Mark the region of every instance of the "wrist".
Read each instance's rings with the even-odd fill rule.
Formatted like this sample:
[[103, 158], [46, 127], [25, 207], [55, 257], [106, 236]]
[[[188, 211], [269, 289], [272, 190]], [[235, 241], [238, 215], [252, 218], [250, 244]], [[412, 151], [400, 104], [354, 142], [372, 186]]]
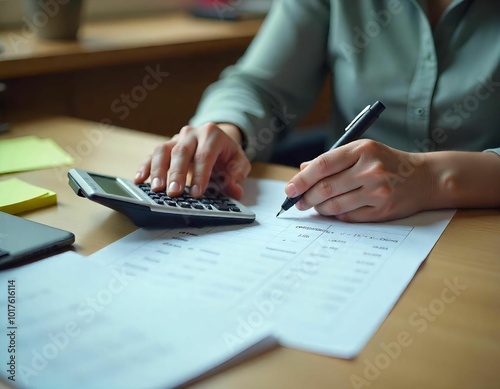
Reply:
[[424, 163], [423, 164], [427, 177], [428, 193], [427, 203], [425, 207], [427, 209], [451, 208], [457, 190], [456, 183], [452, 166], [448, 165], [443, 159], [446, 156], [440, 152], [428, 152], [422, 154]]
[[438, 175], [433, 166], [432, 153], [408, 153], [406, 162], [407, 166], [407, 171], [402, 170], [400, 174], [407, 177], [410, 181], [409, 188], [415, 201], [416, 207], [415, 212], [430, 209], [440, 208], [436, 204], [437, 192], [439, 190], [436, 183], [438, 179]]
[[500, 159], [495, 153], [480, 152], [440, 151], [436, 152], [424, 153], [425, 166], [430, 178], [431, 192], [428, 209], [447, 208], [492, 207], [500, 206], [500, 180], [496, 179], [500, 176]]
[[218, 127], [230, 137], [239, 145], [243, 147], [245, 142], [244, 141], [244, 135], [241, 129], [235, 125], [231, 123], [216, 123]]

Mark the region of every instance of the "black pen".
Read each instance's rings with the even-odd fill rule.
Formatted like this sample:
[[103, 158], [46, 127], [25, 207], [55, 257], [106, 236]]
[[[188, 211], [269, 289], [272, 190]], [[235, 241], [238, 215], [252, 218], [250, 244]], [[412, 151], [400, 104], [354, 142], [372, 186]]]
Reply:
[[[376, 101], [373, 105], [369, 105], [357, 115], [353, 121], [346, 127], [344, 135], [329, 149], [332, 150], [356, 140], [364, 133], [386, 108], [380, 101]], [[280, 210], [276, 216], [277, 217], [281, 214], [289, 209], [302, 198], [303, 194], [297, 196], [292, 198], [287, 197], [283, 203]]]

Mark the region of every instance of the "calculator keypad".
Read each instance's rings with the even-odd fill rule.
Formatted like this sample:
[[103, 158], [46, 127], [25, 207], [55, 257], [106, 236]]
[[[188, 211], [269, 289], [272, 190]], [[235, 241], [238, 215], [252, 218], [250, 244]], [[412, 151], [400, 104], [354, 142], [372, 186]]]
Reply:
[[216, 210], [224, 212], [241, 212], [240, 208], [229, 198], [221, 195], [219, 196], [215, 196], [205, 195], [198, 199], [192, 198], [189, 194], [187, 188], [181, 196], [175, 197], [168, 196], [165, 192], [153, 192], [149, 183], [144, 183], [136, 185], [157, 204], [169, 207], [178, 207], [186, 209], [209, 210]]

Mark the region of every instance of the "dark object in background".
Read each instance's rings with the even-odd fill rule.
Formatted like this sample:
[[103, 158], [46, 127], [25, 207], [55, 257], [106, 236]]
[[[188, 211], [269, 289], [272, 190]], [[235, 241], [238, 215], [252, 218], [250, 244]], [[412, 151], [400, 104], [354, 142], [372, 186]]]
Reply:
[[66, 40], [73, 41], [77, 39], [78, 32], [80, 25], [84, 0], [72, 0], [47, 2], [39, 0], [23, 0], [23, 4], [25, 16], [23, 19], [25, 27], [36, 34], [38, 38], [56, 40]]
[[238, 20], [240, 14], [230, 0], [198, 0], [195, 5], [191, 12], [194, 16], [204, 18], [224, 20]]
[[5, 112], [5, 102], [6, 86], [4, 83], [0, 83], [0, 134], [7, 132], [11, 129], [9, 124], [2, 121], [2, 117], [4, 112]]
[[230, 21], [234, 21], [252, 18], [260, 18], [266, 14], [271, 4], [271, 0], [255, 0], [243, 2], [236, 0], [197, 0], [195, 5], [191, 10], [192, 15], [197, 17]]

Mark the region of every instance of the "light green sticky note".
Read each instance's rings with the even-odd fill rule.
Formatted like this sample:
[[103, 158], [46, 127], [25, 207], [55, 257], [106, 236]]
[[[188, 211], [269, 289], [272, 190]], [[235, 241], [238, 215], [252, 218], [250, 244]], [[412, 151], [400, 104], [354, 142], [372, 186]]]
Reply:
[[34, 185], [25, 182], [16, 178], [11, 178], [11, 179], [0, 181], [0, 211], [12, 214], [16, 214], [22, 212], [54, 204], [57, 202], [57, 198], [56, 193], [47, 189], [38, 187]]
[[17, 138], [2, 140], [0, 142], [0, 174], [16, 172], [42, 169], [64, 165], [69, 165], [74, 163], [74, 159], [56, 143], [51, 139], [41, 139], [35, 136], [27, 136]]

